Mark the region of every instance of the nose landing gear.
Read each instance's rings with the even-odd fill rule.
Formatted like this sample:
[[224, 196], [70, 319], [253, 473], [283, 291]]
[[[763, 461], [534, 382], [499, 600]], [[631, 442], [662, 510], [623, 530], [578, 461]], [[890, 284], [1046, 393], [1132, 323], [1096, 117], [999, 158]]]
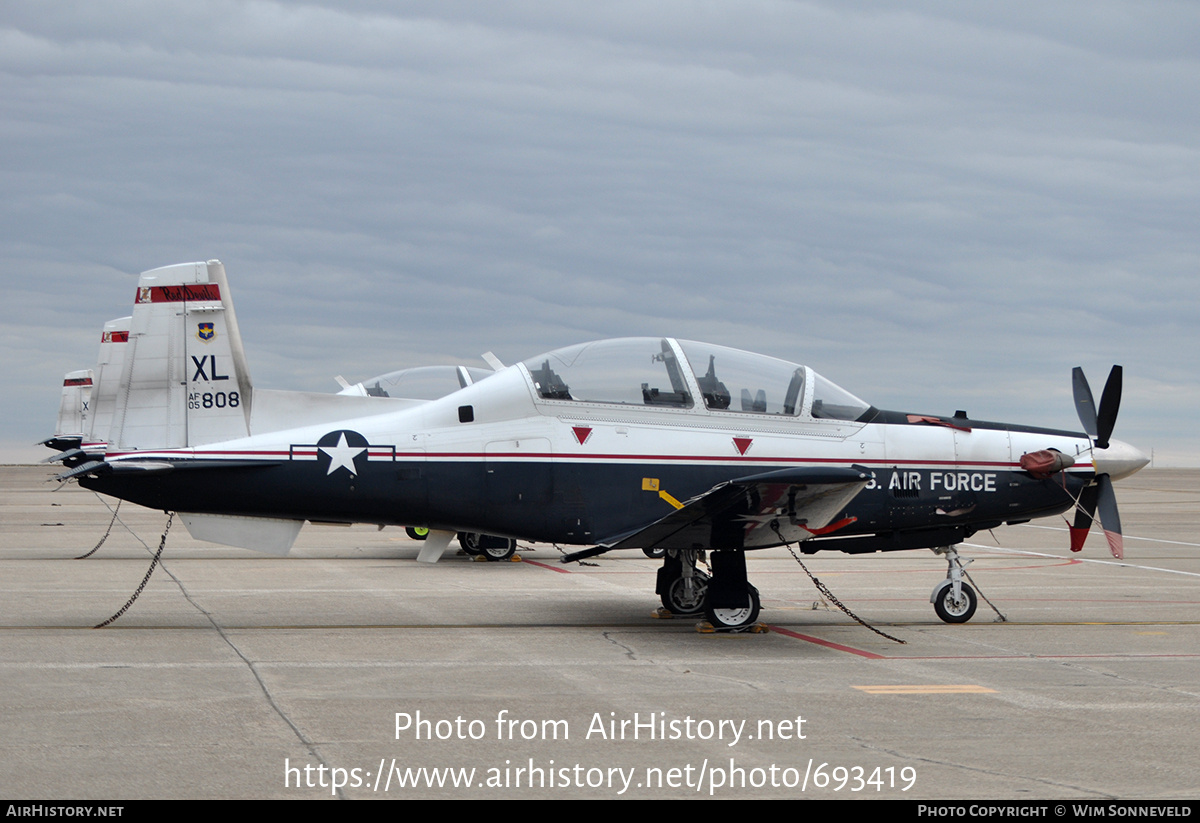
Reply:
[[972, 587], [963, 581], [965, 569], [973, 560], [969, 558], [963, 563], [953, 545], [931, 549], [937, 554], [944, 554], [948, 562], [947, 578], [938, 583], [931, 595], [930, 600], [938, 617], [946, 623], [964, 623], [970, 620], [975, 613], [977, 605], [977, 597]]

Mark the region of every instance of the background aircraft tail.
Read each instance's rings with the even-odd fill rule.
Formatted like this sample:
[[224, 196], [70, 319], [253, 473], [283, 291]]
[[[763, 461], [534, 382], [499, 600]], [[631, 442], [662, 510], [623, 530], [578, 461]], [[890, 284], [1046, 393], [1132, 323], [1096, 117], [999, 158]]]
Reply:
[[50, 447], [64, 450], [78, 447], [86, 438], [90, 422], [94, 377], [92, 370], [87, 369], [69, 372], [64, 377], [58, 417], [54, 436], [42, 442]]
[[129, 336], [131, 317], [127, 316], [106, 322], [102, 333], [88, 420], [82, 447], [102, 448], [107, 443], [117, 402]]
[[94, 370], [81, 370], [68, 373], [64, 379], [59, 415], [54, 437], [44, 440], [43, 444], [61, 451], [80, 449], [86, 452], [102, 455], [106, 446], [119, 388], [131, 318], [125, 317], [109, 321], [104, 325], [97, 364]]

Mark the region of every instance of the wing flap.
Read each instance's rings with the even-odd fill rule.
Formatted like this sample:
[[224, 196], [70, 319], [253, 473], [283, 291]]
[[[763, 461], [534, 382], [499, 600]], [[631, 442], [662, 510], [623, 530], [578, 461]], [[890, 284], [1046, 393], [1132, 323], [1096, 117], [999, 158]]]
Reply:
[[[872, 476], [866, 468], [792, 468], [738, 478], [719, 485], [646, 527], [601, 541], [599, 545], [607, 549], [648, 548], [683, 549], [753, 549], [779, 545], [782, 539], [797, 543], [820, 533], [828, 533], [830, 525], [849, 502], [866, 486]], [[834, 526], [844, 526], [853, 521], [846, 521]]]

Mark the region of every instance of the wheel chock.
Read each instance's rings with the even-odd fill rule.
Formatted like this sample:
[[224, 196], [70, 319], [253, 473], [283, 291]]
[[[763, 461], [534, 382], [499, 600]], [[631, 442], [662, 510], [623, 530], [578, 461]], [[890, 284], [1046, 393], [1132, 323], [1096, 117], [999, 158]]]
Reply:
[[660, 607], [650, 614], [652, 618], [670, 620], [676, 619], [691, 620], [697, 618], [697, 613], [685, 614], [677, 614], [663, 607]]
[[770, 627], [766, 624], [762, 622], [758, 622], [744, 626], [735, 628], [727, 628], [719, 629], [715, 627], [707, 621], [702, 621], [696, 624], [696, 629], [697, 633], [710, 634], [729, 634], [752, 633], [770, 633]]

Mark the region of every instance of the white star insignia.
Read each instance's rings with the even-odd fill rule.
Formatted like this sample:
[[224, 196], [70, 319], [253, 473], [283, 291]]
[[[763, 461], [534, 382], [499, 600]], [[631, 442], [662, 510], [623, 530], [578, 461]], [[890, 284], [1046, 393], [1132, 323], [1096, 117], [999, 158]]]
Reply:
[[345, 433], [343, 432], [337, 445], [332, 447], [320, 446], [320, 451], [325, 452], [330, 458], [330, 464], [326, 475], [330, 475], [339, 468], [345, 468], [355, 477], [357, 473], [354, 458], [366, 450], [365, 447], [354, 447], [347, 444]]

